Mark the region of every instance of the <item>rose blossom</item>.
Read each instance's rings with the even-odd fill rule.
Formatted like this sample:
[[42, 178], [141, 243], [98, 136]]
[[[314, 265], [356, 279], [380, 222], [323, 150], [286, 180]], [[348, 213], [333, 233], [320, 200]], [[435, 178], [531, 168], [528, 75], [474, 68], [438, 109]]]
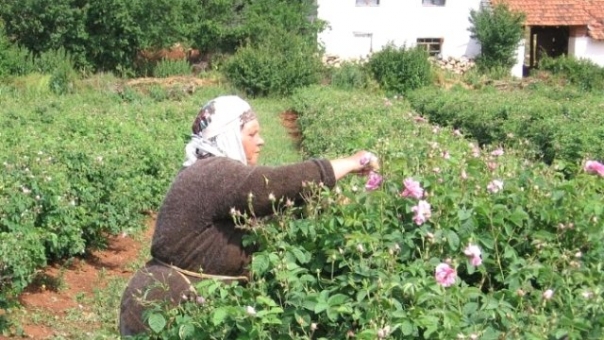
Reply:
[[482, 264], [481, 253], [481, 251], [479, 247], [475, 245], [471, 244], [470, 244], [464, 249], [464, 254], [470, 258], [470, 261], [473, 266], [478, 266]]
[[601, 163], [596, 161], [591, 160], [586, 162], [584, 169], [586, 172], [591, 173], [597, 174], [602, 177], [604, 177], [604, 164]]
[[554, 293], [554, 291], [550, 289], [549, 289], [544, 292], [543, 293], [542, 295], [545, 300], [550, 300], [552, 297]]
[[497, 156], [502, 156], [504, 153], [503, 149], [501, 148], [499, 148], [491, 152], [491, 155], [494, 156], [499, 157]]
[[410, 197], [414, 198], [419, 199], [423, 197], [424, 191], [421, 187], [420, 182], [416, 181], [411, 178], [406, 178], [403, 183], [405, 187], [401, 194], [402, 197]]
[[372, 170], [369, 174], [368, 179], [365, 186], [366, 190], [370, 190], [370, 191], [374, 190], [378, 188], [382, 182], [383, 178], [377, 173], [373, 171]]
[[454, 284], [457, 275], [455, 269], [450, 266], [449, 264], [445, 263], [440, 263], [435, 270], [435, 278], [438, 284], [444, 287], [448, 287]]
[[420, 200], [417, 205], [412, 207], [412, 210], [415, 214], [413, 218], [414, 222], [418, 225], [421, 225], [427, 221], [431, 216], [431, 208], [430, 204], [426, 201], [424, 200]]
[[500, 180], [492, 180], [487, 186], [487, 190], [492, 193], [496, 193], [502, 190], [503, 188], [503, 182]]

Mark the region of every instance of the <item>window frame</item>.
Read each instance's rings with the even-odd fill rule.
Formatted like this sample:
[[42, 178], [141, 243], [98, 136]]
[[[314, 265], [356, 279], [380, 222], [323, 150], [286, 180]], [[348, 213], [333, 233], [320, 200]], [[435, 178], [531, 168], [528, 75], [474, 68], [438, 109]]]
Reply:
[[380, 5], [380, 0], [355, 0], [355, 6], [358, 7], [379, 7]]
[[[416, 38], [416, 46], [420, 47], [420, 46], [425, 48], [428, 53], [431, 57], [438, 57], [442, 56], [442, 48], [444, 39], [442, 38], [426, 37], [419, 37], [421, 38]], [[432, 46], [438, 46], [438, 49], [432, 49]]]
[[[422, 6], [427, 7], [445, 7], [446, 5], [446, 0], [422, 0]], [[442, 4], [439, 3], [442, 2]]]

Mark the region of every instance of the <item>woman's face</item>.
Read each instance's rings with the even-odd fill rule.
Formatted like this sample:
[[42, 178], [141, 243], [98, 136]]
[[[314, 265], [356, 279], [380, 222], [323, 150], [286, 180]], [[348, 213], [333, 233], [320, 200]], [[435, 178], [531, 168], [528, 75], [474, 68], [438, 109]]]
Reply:
[[260, 128], [259, 121], [255, 119], [244, 124], [241, 130], [242, 136], [242, 143], [244, 151], [246, 156], [247, 164], [253, 166], [257, 164], [258, 159], [261, 149], [264, 144], [264, 141], [260, 135]]

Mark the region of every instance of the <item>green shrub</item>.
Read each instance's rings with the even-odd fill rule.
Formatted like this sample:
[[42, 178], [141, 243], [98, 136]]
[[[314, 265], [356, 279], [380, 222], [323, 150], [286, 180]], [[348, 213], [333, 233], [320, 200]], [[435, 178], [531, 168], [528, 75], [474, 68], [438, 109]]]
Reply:
[[191, 66], [187, 60], [170, 60], [164, 59], [154, 66], [153, 71], [153, 77], [164, 78], [172, 76], [187, 75], [191, 75]]
[[604, 89], [604, 68], [587, 59], [577, 59], [571, 56], [570, 57], [564, 56], [553, 58], [546, 56], [539, 61], [539, 69], [542, 70], [548, 71], [555, 75], [559, 75], [567, 79], [572, 84], [577, 86], [583, 90], [589, 91], [596, 90], [600, 90]]
[[2, 25], [0, 25], [0, 79], [10, 76], [16, 76], [28, 74], [32, 71], [32, 66], [30, 62], [30, 54], [28, 50], [20, 47], [10, 42], [8, 38], [4, 34]]
[[516, 63], [516, 52], [518, 45], [522, 38], [524, 33], [524, 14], [515, 12], [509, 9], [507, 5], [503, 3], [499, 3], [495, 5], [483, 6], [477, 11], [471, 9], [469, 20], [472, 26], [469, 28], [472, 38], [477, 39], [481, 46], [481, 50], [480, 54], [476, 59], [476, 64], [481, 70], [485, 71], [499, 67], [508, 70]]
[[431, 84], [433, 80], [432, 66], [428, 59], [428, 53], [423, 49], [418, 47], [412, 48], [408, 48], [405, 46], [398, 48], [391, 44], [389, 44], [379, 51], [373, 54], [368, 61], [367, 66], [373, 76], [383, 89], [388, 92], [399, 94], [403, 94], [411, 90], [416, 89]]
[[[198, 297], [173, 309], [151, 308], [148, 321], [153, 333], [145, 338], [238, 339], [550, 339], [601, 339], [604, 334], [604, 292], [602, 285], [601, 259], [604, 254], [604, 236], [602, 232], [601, 177], [579, 172], [574, 180], [567, 181], [543, 164], [523, 160], [523, 150], [505, 149], [505, 155], [490, 155], [491, 147], [476, 157], [467, 140], [444, 129], [419, 121], [409, 113], [406, 101], [394, 101], [385, 106], [382, 98], [359, 91], [336, 91], [330, 88], [313, 87], [296, 91], [293, 108], [308, 118], [301, 127], [304, 138], [314, 139], [320, 129], [323, 143], [314, 144], [314, 153], [321, 155], [368, 147], [380, 156], [384, 181], [375, 191], [365, 190], [363, 177], [352, 176], [338, 182], [338, 188], [332, 191], [308, 184], [306, 218], [299, 219], [300, 211], [278, 211], [258, 229], [257, 223], [244, 242], [257, 247], [250, 266], [253, 279], [244, 286], [205, 280], [196, 285]], [[421, 198], [403, 197], [404, 181], [411, 178], [425, 189]], [[435, 274], [439, 266], [449, 266], [455, 275], [445, 286]], [[430, 215], [425, 221], [416, 217], [420, 200], [430, 205]], [[470, 244], [482, 252], [477, 264], [465, 253]], [[345, 138], [339, 133], [342, 128], [358, 133]], [[493, 187], [494, 180], [500, 180], [501, 187]]]
[[74, 83], [78, 80], [78, 75], [74, 68], [74, 64], [70, 57], [69, 53], [61, 49], [55, 53], [53, 52], [45, 52], [53, 57], [47, 58], [57, 64], [51, 66], [54, 68], [47, 68], [51, 73], [51, 77], [49, 83], [50, 88], [53, 93], [61, 95], [62, 94], [72, 93], [74, 90]]
[[367, 88], [369, 86], [370, 78], [364, 66], [358, 63], [348, 62], [344, 62], [338, 67], [336, 67], [331, 70], [331, 85], [344, 90], [361, 89]]
[[564, 170], [567, 175], [575, 172], [579, 162], [586, 157], [604, 158], [604, 146], [599, 141], [604, 135], [604, 128], [601, 123], [601, 113], [599, 107], [603, 104], [602, 97], [595, 95], [573, 96], [573, 91], [553, 89], [547, 91], [539, 87], [535, 90], [498, 91], [488, 86], [479, 91], [457, 87], [450, 90], [427, 88], [409, 93], [408, 98], [414, 110], [430, 119], [432, 123], [461, 129], [466, 134], [473, 137], [482, 145], [513, 145], [531, 152], [532, 156], [549, 164], [559, 161], [568, 163], [568, 167]]
[[315, 42], [309, 42], [306, 38], [283, 32], [276, 32], [257, 44], [249, 44], [239, 49], [233, 57], [227, 61], [224, 67], [225, 76], [233, 85], [251, 96], [288, 95], [298, 88], [318, 83], [323, 68]]

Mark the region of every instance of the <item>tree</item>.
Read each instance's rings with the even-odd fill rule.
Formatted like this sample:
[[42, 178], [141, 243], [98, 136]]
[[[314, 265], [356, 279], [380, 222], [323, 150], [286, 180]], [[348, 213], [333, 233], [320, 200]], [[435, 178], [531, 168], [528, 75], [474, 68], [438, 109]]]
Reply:
[[478, 67], [483, 70], [489, 70], [495, 68], [502, 67], [510, 70], [515, 63], [515, 58], [517, 47], [523, 36], [525, 15], [511, 10], [506, 4], [499, 3], [491, 7], [483, 6], [477, 11], [471, 9], [469, 20], [472, 26], [468, 29], [471, 33], [472, 38], [478, 40], [481, 45], [481, 52], [476, 61]]

